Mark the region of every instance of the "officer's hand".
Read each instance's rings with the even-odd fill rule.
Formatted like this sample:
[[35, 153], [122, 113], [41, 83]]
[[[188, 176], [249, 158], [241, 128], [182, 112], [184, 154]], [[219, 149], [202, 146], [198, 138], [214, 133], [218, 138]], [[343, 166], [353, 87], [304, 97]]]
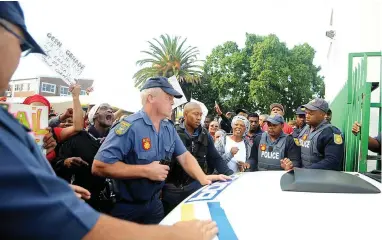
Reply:
[[50, 129], [49, 127], [45, 129], [49, 131], [44, 137], [43, 140], [43, 148], [47, 150], [47, 153], [49, 153], [54, 150], [57, 145], [57, 143], [53, 136], [53, 134], [51, 132], [51, 127]]
[[169, 167], [169, 166], [161, 164], [160, 163], [159, 161], [153, 161], [153, 162], [147, 165], [147, 171], [146, 178], [147, 178], [154, 181], [164, 181], [167, 177], [170, 168]]
[[232, 147], [230, 152], [231, 152], [232, 155], [234, 155], [240, 150], [236, 147]]
[[70, 157], [72, 158], [68, 158], [64, 160], [64, 166], [68, 168], [74, 168], [84, 166], [89, 166], [89, 164], [85, 161], [83, 160], [79, 157]]
[[81, 199], [81, 198], [86, 200], [90, 199], [91, 195], [89, 191], [86, 189], [76, 185], [69, 184], [72, 189], [75, 193], [77, 197]]
[[280, 159], [281, 166], [283, 169], [287, 171], [293, 169], [293, 163], [289, 158], [285, 158], [281, 160]]
[[250, 168], [250, 164], [249, 163], [241, 162], [243, 161], [238, 161], [238, 165], [239, 165], [240, 172], [244, 172], [245, 170]]
[[179, 222], [174, 225], [174, 237], [169, 240], [175, 239], [192, 240], [211, 240], [215, 237], [218, 232], [217, 223], [210, 220], [202, 221], [196, 220], [192, 220], [194, 221], [187, 221]]
[[206, 175], [205, 180], [201, 181], [200, 184], [202, 185], [206, 185], [210, 184], [215, 181], [226, 181], [231, 179], [230, 177], [222, 174], [218, 174], [220, 175]]
[[357, 121], [353, 124], [352, 128], [352, 132], [356, 137], [359, 132], [360, 132], [361, 124], [360, 125]]

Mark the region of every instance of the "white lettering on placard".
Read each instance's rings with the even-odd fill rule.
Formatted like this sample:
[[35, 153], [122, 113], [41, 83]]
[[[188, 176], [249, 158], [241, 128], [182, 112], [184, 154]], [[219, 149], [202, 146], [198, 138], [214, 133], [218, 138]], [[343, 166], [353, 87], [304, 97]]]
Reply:
[[86, 66], [81, 62], [78, 59], [72, 52], [64, 48], [62, 42], [58, 38], [54, 36], [50, 33], [48, 33], [46, 42], [44, 44], [40, 45], [47, 55], [41, 55], [43, 61], [54, 71], [69, 85], [75, 83], [75, 79], [79, 77]]
[[279, 159], [279, 153], [277, 152], [270, 152], [262, 151], [261, 153], [261, 157], [267, 158], [270, 159]]

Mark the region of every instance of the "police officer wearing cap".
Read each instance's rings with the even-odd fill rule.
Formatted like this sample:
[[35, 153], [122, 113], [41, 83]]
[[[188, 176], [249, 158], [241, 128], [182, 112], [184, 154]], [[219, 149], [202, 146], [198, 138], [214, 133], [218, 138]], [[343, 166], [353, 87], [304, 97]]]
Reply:
[[120, 194], [120, 199], [115, 205], [111, 212], [113, 216], [139, 223], [150, 224], [159, 223], [163, 217], [163, 206], [159, 198], [160, 192], [167, 177], [173, 155], [187, 174], [196, 180], [203, 186], [217, 180], [225, 180], [229, 177], [222, 175], [206, 175], [200, 167], [197, 161], [187, 150], [179, 137], [173, 124], [169, 121], [172, 111], [173, 99], [182, 97], [164, 77], [155, 77], [147, 80], [141, 90], [142, 110], [123, 119], [111, 130], [97, 154], [92, 167], [93, 174], [117, 179], [118, 187]]
[[252, 171], [273, 170], [289, 170], [295, 167], [301, 167], [301, 154], [298, 139], [295, 139], [290, 135], [283, 133], [283, 126], [285, 123], [284, 119], [281, 115], [277, 114], [267, 118], [268, 131], [256, 136], [254, 140], [254, 143], [251, 149], [251, 154], [249, 160]]
[[340, 131], [325, 120], [325, 116], [329, 108], [328, 103], [323, 99], [317, 98], [301, 107], [305, 107], [307, 125], [302, 129], [298, 136], [301, 147], [301, 154], [302, 166], [305, 168], [335, 170], [341, 170], [344, 153], [344, 145], [342, 136]]
[[[227, 175], [230, 175], [234, 173], [227, 165], [227, 163], [221, 158], [214, 145], [214, 141], [207, 129], [201, 126], [202, 110], [199, 104], [191, 101], [184, 106], [184, 121], [175, 127], [180, 138], [190, 153], [195, 157], [205, 174], [209, 174], [213, 173], [215, 169], [220, 173]], [[162, 200], [165, 212], [167, 214], [187, 197], [202, 186], [185, 172], [180, 164], [175, 159], [171, 163], [169, 174], [162, 192]]]
[[294, 128], [293, 134], [292, 134], [294, 138], [298, 138], [298, 136], [301, 131], [306, 125], [306, 119], [305, 108], [304, 108], [300, 106], [300, 107], [297, 108], [296, 113], [296, 128]]

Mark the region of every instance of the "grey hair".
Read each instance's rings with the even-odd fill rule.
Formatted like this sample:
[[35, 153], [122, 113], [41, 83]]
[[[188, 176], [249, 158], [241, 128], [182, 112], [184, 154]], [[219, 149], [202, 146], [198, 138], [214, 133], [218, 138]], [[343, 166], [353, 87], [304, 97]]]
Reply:
[[244, 136], [248, 133], [250, 125], [249, 122], [246, 117], [240, 115], [236, 115], [238, 116], [235, 116], [232, 120], [231, 126], [233, 129], [237, 121], [243, 121], [245, 125], [246, 129], [243, 135]]
[[260, 119], [260, 117], [264, 118], [265, 121], [269, 116], [270, 115], [264, 114], [263, 114], [259, 116]]
[[149, 89], [145, 89], [141, 91], [141, 94], [140, 92], [142, 106], [143, 106], [147, 103], [147, 99], [149, 95], [155, 96], [159, 95], [158, 94], [161, 90], [161, 88], [147, 88]]

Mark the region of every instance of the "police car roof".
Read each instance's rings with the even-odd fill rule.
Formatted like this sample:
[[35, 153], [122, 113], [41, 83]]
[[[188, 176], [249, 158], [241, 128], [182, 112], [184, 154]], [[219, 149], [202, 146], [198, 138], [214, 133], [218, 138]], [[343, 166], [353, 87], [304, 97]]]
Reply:
[[[332, 233], [339, 233], [342, 239], [362, 239], [375, 238], [375, 231], [380, 228], [378, 221], [372, 221], [371, 216], [382, 216], [382, 209], [380, 205], [382, 198], [382, 193], [370, 194], [319, 193], [282, 191], [280, 184], [285, 171], [261, 171], [234, 175], [233, 181], [227, 182], [216, 182], [199, 190], [191, 195], [171, 212], [166, 217], [160, 224], [170, 225], [183, 219], [214, 219], [220, 227], [220, 234], [224, 235], [223, 239], [281, 239], [288, 239], [299, 240], [332, 238]], [[378, 190], [382, 190], [382, 184], [361, 174], [351, 173], [345, 174], [351, 174], [375, 186]], [[349, 226], [357, 227], [350, 231]]]

